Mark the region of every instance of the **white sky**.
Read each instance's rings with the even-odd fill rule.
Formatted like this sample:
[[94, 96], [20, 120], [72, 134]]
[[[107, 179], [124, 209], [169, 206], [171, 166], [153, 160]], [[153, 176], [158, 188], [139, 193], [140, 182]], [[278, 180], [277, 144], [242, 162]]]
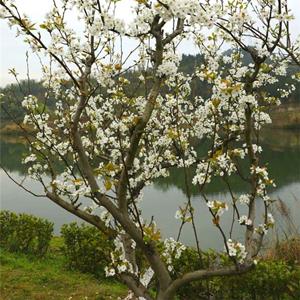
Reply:
[[[9, 83], [15, 82], [14, 78], [8, 74], [8, 69], [15, 68], [20, 75], [20, 78], [26, 78], [26, 50], [28, 50], [28, 46], [23, 41], [21, 37], [15, 37], [15, 31], [9, 28], [5, 21], [0, 20], [0, 86], [4, 86]], [[45, 14], [52, 5], [52, 1], [48, 0], [17, 0], [16, 2], [18, 6], [24, 12], [35, 22], [41, 22]], [[300, 34], [300, 0], [288, 0], [289, 6], [295, 16], [295, 20], [291, 24], [291, 30], [294, 35]], [[30, 68], [30, 77], [36, 79], [40, 78], [41, 74], [39, 61], [31, 54], [29, 58]], [[120, 13], [124, 18], [128, 18], [131, 13], [128, 3], [132, 1], [129, 0], [123, 4], [121, 8]], [[185, 53], [192, 53], [193, 51], [191, 44], [186, 44], [182, 47], [181, 51]]]

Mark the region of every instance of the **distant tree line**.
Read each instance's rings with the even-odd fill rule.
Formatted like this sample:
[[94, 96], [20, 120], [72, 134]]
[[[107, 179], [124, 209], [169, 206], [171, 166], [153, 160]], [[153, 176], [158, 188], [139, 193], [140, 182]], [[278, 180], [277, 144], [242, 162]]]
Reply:
[[[24, 118], [25, 112], [21, 104], [22, 101], [25, 96], [32, 95], [36, 96], [40, 101], [42, 107], [52, 108], [55, 102], [52, 95], [47, 93], [47, 89], [40, 81], [32, 80], [21, 80], [20, 82], [8, 85], [4, 88], [0, 88], [0, 94], [4, 95], [1, 100], [0, 121], [4, 123], [13, 120], [20, 121]], [[286, 102], [291, 103], [300, 102], [300, 81], [295, 82], [292, 78], [292, 74], [300, 70], [299, 66], [290, 66], [287, 70], [286, 76], [279, 76], [277, 84], [272, 85], [265, 87], [265, 92], [279, 97], [278, 89], [282, 89], [288, 85], [295, 84], [295, 89]], [[144, 95], [146, 91], [152, 87], [150, 86], [146, 86], [139, 80], [140, 72], [136, 70], [131, 70], [126, 72], [124, 77], [128, 79], [129, 83], [127, 88], [129, 96], [131, 89], [136, 94]], [[204, 61], [201, 55], [197, 54], [198, 55], [183, 55], [179, 70], [185, 74], [192, 74], [196, 67], [201, 65]], [[201, 81], [197, 78], [192, 80], [191, 87], [191, 92], [190, 96], [191, 100], [196, 96], [209, 97], [211, 90], [211, 86], [205, 81]], [[242, 60], [245, 66], [251, 62], [249, 55], [245, 54]], [[229, 55], [232, 50], [226, 50], [223, 55]], [[68, 87], [68, 83], [66, 83], [66, 88]], [[151, 81], [147, 83], [151, 85]], [[48, 105], [44, 105], [46, 101]]]

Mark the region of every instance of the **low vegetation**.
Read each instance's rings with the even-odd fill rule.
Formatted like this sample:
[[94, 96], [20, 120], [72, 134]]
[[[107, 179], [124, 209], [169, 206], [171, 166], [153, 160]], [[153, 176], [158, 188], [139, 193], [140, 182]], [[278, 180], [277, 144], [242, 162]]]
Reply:
[[117, 299], [127, 294], [127, 288], [117, 282], [105, 280], [105, 281], [97, 279], [91, 274], [86, 274], [76, 271], [71, 271], [66, 268], [64, 256], [59, 251], [55, 251], [57, 244], [62, 242], [54, 239], [50, 253], [44, 258], [38, 258], [19, 253], [12, 253], [2, 249], [0, 255], [1, 265], [0, 278], [1, 276], [0, 291], [0, 300], [81, 300], [85, 299], [92, 300], [100, 300]]
[[[0, 300], [29, 300], [92, 299], [96, 300], [121, 299], [127, 296], [127, 288], [123, 285], [104, 277], [104, 269], [108, 262], [109, 254], [112, 249], [112, 243], [95, 228], [90, 226], [73, 223], [64, 225], [61, 230], [62, 237], [52, 237], [47, 243], [47, 251], [43, 253], [43, 257], [34, 251], [29, 253], [26, 248], [21, 248], [16, 249], [8, 246], [11, 240], [2, 236], [12, 236], [7, 233], [21, 230], [17, 220], [24, 225], [23, 232], [40, 232], [46, 223], [50, 228], [52, 224], [46, 220], [24, 214], [15, 214], [4, 210], [0, 214], [1, 226], [1, 251], [0, 255], [1, 271]], [[300, 270], [299, 266], [300, 238], [296, 237], [290, 240], [279, 242], [266, 252], [252, 271], [240, 276], [217, 277], [213, 279], [200, 281], [189, 284], [180, 289], [178, 293], [178, 300], [197, 299], [208, 299], [212, 294], [216, 300], [227, 299], [259, 300], [266, 299], [300, 299]], [[188, 247], [174, 263], [174, 276], [179, 276], [189, 269], [199, 269], [199, 256], [197, 250]], [[210, 250], [202, 253], [202, 262], [208, 269], [220, 264], [225, 265], [229, 262], [227, 257]], [[27, 234], [21, 234], [18, 241], [21, 245], [26, 239]], [[35, 226], [35, 231], [31, 228]]]
[[[180, 299], [211, 299], [208, 297], [213, 296], [215, 300], [269, 300], [289, 300], [300, 299], [300, 269], [297, 261], [291, 260], [281, 256], [272, 257], [261, 257], [258, 261], [256, 267], [252, 270], [239, 276], [225, 276], [191, 283], [181, 288], [178, 293]], [[199, 258], [196, 251], [192, 249], [187, 249], [175, 264], [175, 270], [176, 276], [184, 273], [186, 269], [197, 269], [199, 264]], [[216, 260], [218, 257], [214, 251], [208, 251], [204, 256], [205, 264], [212, 268], [218, 263], [225, 265], [229, 262], [225, 256], [221, 258], [221, 263]], [[290, 252], [289, 257], [293, 256]], [[298, 248], [300, 244], [298, 239]]]
[[49, 247], [53, 232], [53, 224], [47, 220], [30, 215], [26, 214], [16, 214], [12, 212], [6, 211], [1, 211], [0, 214], [0, 246], [10, 251], [15, 252], [21, 252], [27, 254], [31, 254], [41, 257], [45, 255]]
[[76, 269], [85, 272], [91, 273], [95, 275], [99, 278], [104, 278], [105, 274], [104, 271], [110, 260], [110, 253], [113, 248], [113, 242], [103, 235], [97, 228], [83, 224], [79, 226], [76, 222], [69, 224], [62, 225], [61, 232], [64, 243], [62, 250], [66, 260], [67, 266], [71, 269]]

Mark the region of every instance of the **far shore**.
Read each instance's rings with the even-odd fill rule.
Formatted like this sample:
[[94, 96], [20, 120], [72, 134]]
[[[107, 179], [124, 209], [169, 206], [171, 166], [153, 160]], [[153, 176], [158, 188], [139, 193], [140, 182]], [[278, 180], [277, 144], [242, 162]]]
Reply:
[[[300, 103], [292, 103], [290, 104], [283, 104], [274, 109], [270, 112], [272, 123], [265, 127], [279, 129], [300, 130]], [[22, 124], [21, 120], [19, 125], [12, 121], [8, 121], [0, 123], [0, 134], [4, 136], [21, 136], [25, 134], [25, 133], [29, 134], [33, 134], [35, 131], [31, 126]]]

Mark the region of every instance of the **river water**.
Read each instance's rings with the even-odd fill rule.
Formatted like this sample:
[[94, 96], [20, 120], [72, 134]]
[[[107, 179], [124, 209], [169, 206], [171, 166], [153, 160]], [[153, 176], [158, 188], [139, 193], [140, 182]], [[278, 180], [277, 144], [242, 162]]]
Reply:
[[[279, 199], [275, 202], [273, 210], [276, 220], [276, 225], [272, 233], [268, 233], [269, 240], [277, 236], [289, 236], [296, 233], [300, 228], [300, 131], [274, 130], [269, 129], [263, 133], [263, 160], [269, 164], [269, 174], [275, 179], [277, 187], [272, 190], [271, 195], [274, 199]], [[176, 237], [180, 223], [174, 217], [176, 211], [186, 200], [184, 180], [182, 171], [172, 172], [169, 178], [160, 180], [153, 185], [145, 189], [142, 207], [144, 218], [149, 219], [153, 217], [165, 237]], [[6, 209], [16, 212], [25, 212], [49, 219], [54, 222], [55, 234], [59, 234], [60, 228], [62, 224], [81, 220], [44, 198], [37, 198], [27, 193], [11, 181], [4, 172], [0, 169], [1, 191], [1, 209]], [[195, 188], [192, 188], [192, 201], [195, 208], [197, 229], [201, 248], [222, 248], [222, 243], [218, 230], [212, 224], [211, 217], [203, 200]], [[17, 181], [22, 181], [24, 177], [24, 167], [20, 162], [26, 150], [25, 145], [17, 138], [0, 137], [1, 163]], [[228, 195], [220, 183], [216, 182], [209, 186], [207, 191], [211, 199], [226, 200]], [[183, 229], [181, 240], [186, 244], [194, 245], [194, 238], [191, 228], [188, 223]], [[32, 180], [26, 179], [25, 186], [36, 192], [41, 191], [39, 184]], [[222, 219], [222, 224], [228, 233], [231, 223], [231, 213], [226, 213]], [[244, 187], [237, 182], [234, 187], [235, 194], [243, 193]], [[238, 226], [234, 234], [238, 238], [242, 238], [242, 226]], [[258, 214], [262, 211], [258, 202]]]

